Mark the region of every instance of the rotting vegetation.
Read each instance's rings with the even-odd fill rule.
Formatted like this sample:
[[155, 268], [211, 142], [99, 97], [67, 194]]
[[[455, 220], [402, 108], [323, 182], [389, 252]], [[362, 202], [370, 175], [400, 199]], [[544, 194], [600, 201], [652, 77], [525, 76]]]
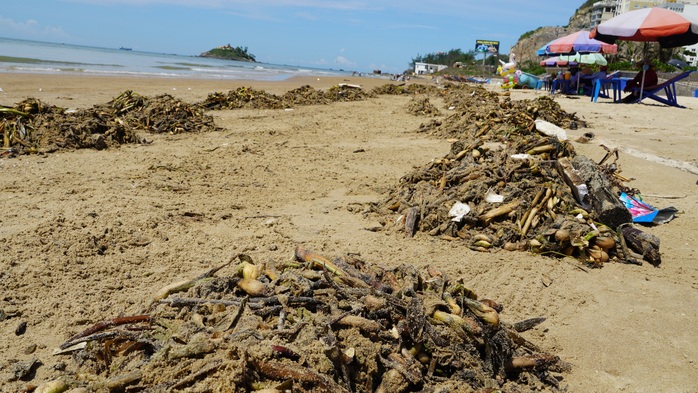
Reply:
[[[75, 364], [54, 385], [133, 392], [188, 389], [192, 391], [271, 389], [275, 391], [437, 391], [441, 389], [526, 391], [555, 390], [567, 365], [517, 334], [541, 322], [540, 318], [517, 325], [501, 321], [499, 304], [479, 297], [435, 269], [419, 272], [406, 265], [389, 270], [349, 256], [331, 261], [299, 247], [294, 260], [262, 265], [243, 255], [194, 279], [164, 287], [142, 315], [105, 320], [69, 339], [60, 349], [71, 355]], [[410, 94], [415, 97], [406, 110], [419, 115], [432, 116], [429, 97], [444, 98], [446, 116], [436, 116], [416, 131], [453, 140], [450, 153], [404, 176], [383, 201], [367, 207], [363, 214], [380, 217], [386, 230], [397, 230], [412, 237], [420, 232], [452, 241], [461, 241], [476, 251], [527, 250], [549, 255], [573, 256], [597, 267], [610, 260], [659, 263], [658, 249], [629, 226], [603, 225], [592, 201], [578, 201], [556, 162], [579, 160], [569, 142], [537, 132], [536, 120], [544, 120], [562, 127], [585, 126], [574, 114], [565, 113], [550, 98], [516, 101], [478, 86], [448, 84], [445, 89], [420, 85], [403, 86], [387, 85], [369, 92], [350, 86], [337, 86], [324, 92], [305, 86], [279, 96], [248, 88], [213, 94], [201, 103], [187, 104], [166, 95], [150, 98], [128, 91], [106, 104], [71, 112], [30, 99], [1, 110], [4, 156], [80, 148], [108, 148], [126, 143], [147, 143], [137, 132], [164, 133], [206, 132], [216, 128], [207, 110], [247, 108], [281, 109], [295, 106], [368, 99], [376, 94]], [[607, 187], [624, 187], [617, 165], [590, 164], [592, 174], [605, 178]], [[471, 208], [457, 221], [451, 211], [457, 201]], [[639, 238], [640, 246], [626, 245], [626, 238]], [[35, 366], [17, 364], [18, 374]]]
[[486, 391], [554, 391], [559, 387], [562, 373], [570, 367], [556, 356], [544, 352], [520, 334], [546, 320], [538, 317], [510, 324], [501, 317], [503, 306], [492, 300], [480, 297], [464, 286], [462, 280], [452, 280], [442, 272], [431, 268], [419, 271], [408, 264], [385, 269], [351, 255], [330, 260], [300, 245], [295, 248], [293, 259], [259, 264], [246, 254], [235, 255], [230, 261], [188, 280], [167, 285], [156, 292], [142, 314], [101, 321], [68, 339], [57, 351], [60, 356], [72, 356], [74, 362], [64, 376], [50, 382], [66, 388], [84, 388], [90, 391], [186, 391], [353, 392]]
[[[282, 109], [302, 105], [320, 105], [334, 102], [366, 100], [381, 94], [410, 94], [413, 98], [407, 109], [412, 114], [433, 117], [417, 131], [454, 140], [449, 154], [404, 176], [383, 204], [375, 204], [368, 210], [384, 218], [385, 227], [395, 212], [409, 237], [421, 231], [450, 240], [465, 240], [473, 250], [488, 251], [497, 249], [526, 250], [549, 255], [574, 256], [597, 268], [610, 259], [637, 264], [645, 260], [656, 266], [660, 263], [659, 240], [629, 226], [631, 217], [612, 195], [624, 191], [632, 193], [615, 162], [605, 166], [577, 157], [570, 142], [538, 132], [537, 120], [565, 128], [584, 127], [585, 123], [574, 114], [565, 113], [550, 97], [516, 101], [503, 94], [489, 91], [482, 86], [450, 83], [442, 88], [423, 84], [401, 85], [387, 84], [367, 92], [355, 85], [341, 84], [322, 91], [304, 85], [280, 96], [247, 87], [209, 95], [203, 102], [188, 104], [165, 94], [150, 99], [128, 90], [106, 104], [72, 112], [31, 99], [1, 109], [4, 156], [53, 151], [63, 148], [104, 148], [125, 143], [148, 143], [136, 132], [161, 133], [203, 132], [216, 129], [208, 110], [235, 109]], [[442, 98], [449, 113], [446, 117], [429, 101], [429, 96]], [[593, 179], [596, 188], [583, 196], [574, 188]], [[473, 212], [453, 218], [452, 211], [458, 202]], [[583, 167], [585, 180], [578, 176]]]
[[[443, 90], [445, 104], [451, 115], [424, 123], [418, 131], [454, 140], [449, 153], [418, 168], [403, 177], [382, 203], [372, 204], [365, 214], [378, 216], [386, 229], [396, 229], [411, 237], [420, 232], [452, 241], [463, 241], [473, 250], [487, 252], [498, 250], [525, 250], [547, 255], [572, 256], [593, 267], [600, 267], [607, 261], [641, 264], [644, 260], [656, 266], [661, 262], [658, 239], [630, 226], [631, 216], [615, 195], [620, 191], [634, 192], [623, 183], [629, 180], [620, 175], [620, 168], [615, 161], [601, 165], [618, 153], [610, 151], [603, 163], [596, 164], [582, 156], [577, 156], [569, 141], [540, 132], [543, 123], [570, 128], [587, 126], [581, 119], [560, 109], [559, 105], [546, 96], [531, 100], [515, 101], [480, 87]], [[427, 98], [414, 99], [408, 110], [410, 112], [432, 117]]]
[[[205, 111], [225, 109], [282, 109], [302, 105], [320, 105], [334, 102], [367, 100], [379, 94], [411, 94], [413, 98], [407, 109], [412, 114], [433, 117], [431, 121], [422, 125], [418, 131], [454, 140], [450, 153], [403, 177], [384, 205], [374, 205], [370, 210], [385, 217], [397, 211], [409, 237], [420, 231], [452, 240], [463, 239], [475, 250], [486, 251], [499, 248], [528, 250], [549, 255], [574, 256], [597, 268], [610, 259], [637, 264], [644, 260], [656, 265], [660, 264], [659, 240], [629, 227], [630, 218], [623, 208], [614, 205], [612, 193], [635, 191], [624, 185], [618, 164], [596, 165], [576, 156], [570, 142], [538, 132], [536, 120], [567, 128], [584, 127], [585, 123], [574, 114], [565, 113], [550, 97], [515, 101], [505, 95], [467, 84], [448, 84], [443, 88], [418, 84], [408, 86], [387, 84], [367, 92], [355, 85], [340, 84], [325, 91], [303, 86], [279, 96], [244, 86], [226, 93], [213, 93], [200, 103], [188, 104], [167, 95], [148, 98], [128, 90], [106, 104], [71, 112], [30, 98], [11, 107], [1, 107], [4, 156], [53, 151], [63, 148], [104, 148], [125, 143], [148, 143], [136, 132], [163, 133], [203, 132], [216, 129], [212, 117]], [[587, 180], [600, 177], [598, 187], [582, 199], [572, 183], [581, 167], [585, 167]], [[449, 213], [456, 203], [467, 204], [473, 213], [455, 220]], [[430, 96], [443, 98], [450, 115], [444, 116], [429, 100]], [[505, 204], [492, 198], [507, 199]]]

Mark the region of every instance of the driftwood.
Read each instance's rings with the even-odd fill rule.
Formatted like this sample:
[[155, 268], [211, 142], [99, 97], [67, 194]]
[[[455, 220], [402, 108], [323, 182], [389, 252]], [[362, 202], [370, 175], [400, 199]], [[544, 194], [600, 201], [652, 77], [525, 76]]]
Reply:
[[623, 226], [620, 230], [620, 235], [622, 235], [628, 247], [637, 254], [641, 255], [644, 260], [656, 267], [661, 263], [661, 258], [659, 250], [660, 239], [656, 236], [644, 232], [636, 228], [629, 226]]
[[588, 193], [582, 202], [591, 206], [597, 215], [598, 221], [613, 228], [632, 221], [632, 215], [615, 193], [613, 184], [606, 178], [595, 163], [587, 157], [579, 155], [572, 159], [572, 164], [577, 173], [586, 184], [588, 189]]

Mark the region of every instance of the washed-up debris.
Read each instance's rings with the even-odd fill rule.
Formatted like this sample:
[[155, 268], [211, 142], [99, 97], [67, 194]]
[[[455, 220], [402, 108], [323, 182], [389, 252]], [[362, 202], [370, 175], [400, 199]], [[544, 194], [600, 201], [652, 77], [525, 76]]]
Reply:
[[230, 90], [227, 94], [219, 92], [212, 93], [202, 102], [198, 103], [198, 105], [208, 110], [231, 109], [282, 109], [285, 107], [280, 97], [270, 93], [260, 90], [254, 89], [250, 87], [241, 87], [234, 90]]
[[464, 286], [462, 280], [452, 280], [444, 273], [432, 268], [419, 271], [409, 264], [393, 268], [383, 268], [352, 256], [330, 260], [299, 245], [292, 260], [260, 265], [244, 254], [195, 278], [166, 286], [155, 294], [144, 314], [119, 317], [99, 322], [68, 339], [57, 352], [61, 357], [71, 353], [74, 361], [63, 378], [71, 388], [119, 391], [229, 391], [360, 392], [472, 391], [553, 391], [559, 387], [560, 374], [569, 367], [556, 356], [544, 352], [521, 334], [546, 320], [539, 317], [511, 324], [503, 319], [503, 305], [478, 296]]
[[633, 222], [657, 225], [666, 223], [672, 220], [678, 212], [678, 208], [670, 207], [659, 209], [653, 207], [643, 201], [642, 197], [639, 193], [634, 196], [630, 196], [627, 192], [623, 192], [620, 196], [621, 201], [625, 204], [626, 208], [631, 212], [633, 218]]
[[333, 86], [325, 91], [312, 88], [308, 85], [289, 91], [280, 96], [248, 87], [243, 87], [224, 93], [218, 92], [211, 94], [203, 101], [196, 105], [210, 110], [219, 109], [281, 109], [290, 108], [301, 105], [322, 105], [340, 101], [361, 101], [375, 96], [373, 93], [365, 91], [357, 86], [344, 84]]
[[0, 106], [0, 128], [3, 138], [3, 149], [0, 153], [2, 157], [11, 157], [23, 154], [54, 151], [65, 148], [88, 148], [105, 149], [111, 146], [133, 143], [145, 143], [144, 139], [138, 136], [139, 131], [154, 133], [178, 133], [207, 131], [216, 129], [211, 116], [204, 114], [209, 110], [234, 109], [287, 109], [302, 105], [325, 105], [333, 102], [365, 100], [376, 96], [379, 91], [421, 92], [434, 91], [429, 87], [418, 87], [414, 85], [408, 89], [394, 84], [386, 84], [383, 88], [367, 92], [358, 85], [340, 84], [325, 90], [319, 90], [307, 85], [289, 91], [279, 96], [249, 87], [240, 87], [225, 94], [218, 92], [210, 94], [203, 102], [188, 104], [167, 94], [154, 97], [146, 97], [129, 90], [124, 92], [105, 104], [96, 105], [89, 109], [68, 110], [46, 104], [38, 100], [30, 98], [11, 107]]
[[65, 148], [89, 148], [104, 149], [112, 146], [131, 143], [143, 143], [144, 139], [138, 136], [138, 132], [159, 133], [172, 133], [199, 132], [215, 129], [212, 117], [204, 114], [204, 110], [176, 99], [168, 95], [163, 95], [151, 98], [138, 95], [132, 91], [126, 91], [109, 102], [87, 109], [71, 110], [47, 105], [38, 100], [31, 98], [18, 103], [12, 108], [0, 107], [0, 129], [3, 135], [3, 156], [10, 156], [40, 152], [49, 152]]
[[444, 88], [458, 88], [458, 86], [453, 84], [447, 85], [443, 87], [438, 87], [433, 85], [421, 84], [417, 83], [413, 84], [385, 84], [381, 86], [378, 86], [372, 89], [372, 94], [383, 95], [424, 95], [439, 96], [444, 93]]
[[[631, 222], [631, 215], [617, 196], [625, 189], [617, 164], [603, 166], [576, 154], [562, 127], [585, 123], [573, 114], [568, 114], [547, 96], [531, 100], [514, 101], [480, 87], [464, 86], [446, 88], [443, 95], [445, 106], [452, 110], [453, 114], [422, 125], [418, 131], [455, 139], [448, 154], [425, 165], [404, 176], [382, 202], [371, 206], [368, 213], [390, 218], [385, 223], [395, 222], [393, 227], [411, 236], [421, 232], [453, 241], [465, 241], [472, 250], [487, 252], [501, 249], [512, 250], [526, 250], [548, 255], [574, 256], [594, 267], [599, 267], [609, 260], [638, 263], [631, 253], [649, 255], [632, 242], [630, 249], [621, 247], [619, 226]], [[453, 207], [463, 203], [470, 208], [469, 214], [453, 216]], [[644, 242], [656, 246], [652, 257], [644, 259], [656, 266], [659, 262], [658, 243]]]
[[422, 95], [415, 95], [412, 99], [408, 105], [407, 109], [408, 113], [415, 115], [422, 116], [439, 116], [442, 114], [437, 107], [431, 104], [429, 100], [428, 96]]
[[116, 115], [124, 116], [124, 121], [132, 128], [138, 130], [145, 130], [151, 133], [173, 133], [171, 134], [202, 132], [216, 129], [212, 117], [204, 114], [204, 110], [198, 106], [186, 103], [167, 94], [150, 97], [143, 97], [132, 91], [126, 91], [109, 102], [105, 105], [95, 106], [95, 109]]

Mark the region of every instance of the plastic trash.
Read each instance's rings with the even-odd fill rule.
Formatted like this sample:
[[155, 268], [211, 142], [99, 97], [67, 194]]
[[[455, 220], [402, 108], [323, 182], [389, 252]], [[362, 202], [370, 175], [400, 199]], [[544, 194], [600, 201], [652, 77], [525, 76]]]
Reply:
[[655, 225], [667, 223], [673, 219], [678, 211], [678, 209], [671, 207], [661, 209], [657, 209], [643, 202], [640, 195], [631, 196], [623, 192], [620, 196], [620, 200], [624, 203], [626, 207], [630, 212], [632, 216], [632, 221], [636, 223], [655, 224]]
[[453, 217], [452, 221], [456, 222], [460, 222], [464, 216], [468, 214], [471, 210], [468, 204], [465, 204], [460, 202], [456, 202], [449, 211], [448, 216]]
[[540, 132], [548, 136], [553, 136], [557, 138], [562, 141], [569, 139], [567, 137], [566, 131], [556, 125], [546, 121], [539, 119], [535, 120], [536, 129]]

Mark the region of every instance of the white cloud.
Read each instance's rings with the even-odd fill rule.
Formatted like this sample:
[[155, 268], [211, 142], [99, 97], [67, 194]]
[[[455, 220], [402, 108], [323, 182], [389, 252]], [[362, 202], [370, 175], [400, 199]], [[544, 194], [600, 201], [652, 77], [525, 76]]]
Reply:
[[39, 39], [49, 39], [53, 40], [70, 37], [63, 30], [61, 27], [46, 26], [41, 25], [39, 21], [32, 19], [20, 22], [13, 19], [0, 16], [0, 34], [8, 36], [13, 36], [20, 35], [24, 38]]
[[337, 56], [335, 60], [335, 63], [339, 65], [346, 66], [356, 66], [356, 63], [351, 61], [343, 56]]
[[302, 12], [297, 12], [295, 15], [300, 18], [302, 19], [309, 20], [320, 20], [320, 17], [310, 12], [304, 11]]
[[198, 8], [234, 8], [240, 6], [273, 7], [285, 7], [308, 8], [339, 10], [379, 10], [385, 8], [382, 6], [377, 6], [372, 2], [357, 0], [341, 1], [337, 0], [333, 1], [315, 0], [65, 0], [69, 2], [98, 5], [143, 5], [158, 4], [188, 6]]

